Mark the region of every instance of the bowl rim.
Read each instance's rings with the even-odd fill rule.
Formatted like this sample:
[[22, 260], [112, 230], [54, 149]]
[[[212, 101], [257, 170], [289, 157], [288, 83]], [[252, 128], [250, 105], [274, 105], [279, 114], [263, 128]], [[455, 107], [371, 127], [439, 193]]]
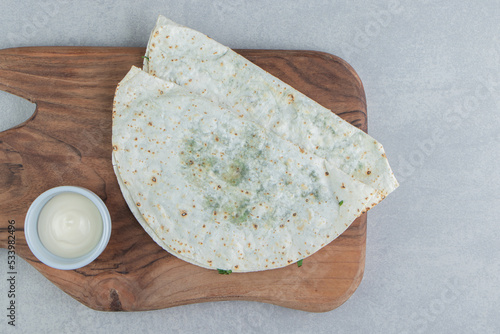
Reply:
[[[70, 270], [80, 268], [87, 265], [93, 261], [104, 251], [109, 241], [111, 234], [111, 219], [109, 211], [102, 199], [93, 192], [85, 188], [77, 186], [59, 186], [50, 189], [42, 193], [33, 201], [28, 210], [25, 218], [24, 231], [27, 243], [32, 253], [43, 263], [55, 269]], [[60, 194], [69, 192], [83, 195], [94, 203], [101, 214], [103, 225], [102, 233], [98, 243], [90, 252], [79, 257], [73, 258], [65, 258], [54, 254], [47, 250], [40, 240], [38, 233], [38, 218], [41, 211], [48, 201]]]

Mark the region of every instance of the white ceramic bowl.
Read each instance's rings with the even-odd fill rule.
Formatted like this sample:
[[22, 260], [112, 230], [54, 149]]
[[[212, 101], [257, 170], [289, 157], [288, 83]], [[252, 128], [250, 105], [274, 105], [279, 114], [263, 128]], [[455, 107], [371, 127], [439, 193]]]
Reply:
[[[54, 268], [64, 270], [70, 270], [80, 268], [90, 263], [98, 257], [105, 249], [109, 241], [111, 233], [111, 220], [109, 212], [105, 204], [96, 194], [91, 191], [81, 187], [69, 186], [60, 186], [46, 191], [36, 198], [30, 207], [26, 215], [24, 228], [25, 236], [28, 245], [33, 254], [42, 262], [47, 265]], [[95, 248], [86, 254], [75, 258], [66, 258], [55, 255], [46, 249], [43, 245], [38, 234], [38, 218], [42, 209], [48, 201], [58, 194], [67, 193], [76, 193], [84, 196], [91, 200], [98, 209], [101, 215], [103, 224], [103, 228], [101, 237]]]

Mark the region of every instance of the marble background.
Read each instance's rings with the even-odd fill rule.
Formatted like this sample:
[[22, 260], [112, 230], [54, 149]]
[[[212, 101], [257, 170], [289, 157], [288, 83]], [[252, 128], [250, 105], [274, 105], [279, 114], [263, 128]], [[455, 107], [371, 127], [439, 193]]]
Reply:
[[[138, 313], [104, 313], [91, 310], [66, 295], [24, 261], [19, 264], [17, 288], [17, 332], [32, 333], [196, 332], [211, 333], [498, 333], [500, 329], [499, 305], [500, 301], [500, 180], [498, 168], [500, 164], [500, 5], [496, 0], [474, 2], [410, 0], [382, 1], [312, 1], [203, 0], [169, 1], [150, 0], [118, 1], [23, 1], [1, 0], [0, 8], [0, 47], [68, 45], [81, 46], [145, 46], [157, 15], [161, 13], [180, 23], [196, 29], [233, 48], [306, 49], [328, 52], [342, 57], [354, 67], [364, 83], [368, 102], [370, 134], [382, 142], [401, 187], [369, 213], [365, 276], [359, 288], [345, 304], [330, 313], [315, 314], [252, 302], [216, 302]], [[30, 104], [0, 91], [0, 131], [26, 120], [34, 109]], [[0, 250], [0, 310], [0, 333], [13, 332], [6, 320], [7, 294], [7, 251]]]

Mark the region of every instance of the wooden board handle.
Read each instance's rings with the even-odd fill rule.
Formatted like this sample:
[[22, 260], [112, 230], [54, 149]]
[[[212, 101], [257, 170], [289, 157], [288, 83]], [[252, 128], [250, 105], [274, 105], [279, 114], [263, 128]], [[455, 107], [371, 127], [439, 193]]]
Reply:
[[[28, 75], [17, 70], [26, 64], [26, 59], [19, 53], [20, 49], [5, 49], [0, 51], [0, 89], [6, 92], [23, 98], [31, 102], [35, 102], [34, 97], [28, 90], [22, 88], [23, 86], [19, 85], [19, 81], [29, 81]], [[4, 202], [17, 195], [15, 194], [22, 185], [20, 175], [23, 167], [21, 158], [18, 152], [2, 140], [0, 140], [0, 183], [2, 187], [0, 194], [0, 201]], [[15, 234], [19, 241], [23, 241], [24, 237], [23, 233], [24, 222], [18, 221], [7, 214], [2, 214], [2, 218], [0, 221], [0, 248], [7, 248], [10, 232], [17, 227]], [[26, 121], [13, 128], [3, 131], [3, 133], [10, 132], [14, 132], [36, 116], [36, 108], [34, 114]], [[15, 226], [9, 229], [9, 225]], [[13, 61], [17, 56], [17, 60]]]
[[[29, 58], [25, 57], [24, 53], [22, 52], [23, 48], [15, 48], [11, 49], [6, 49], [0, 50], [0, 89], [7, 92], [26, 99], [35, 103], [33, 92], [37, 91], [30, 91], [30, 75], [29, 75], [19, 70], [25, 68], [28, 64]], [[36, 80], [31, 80], [32, 84], [36, 82]], [[23, 85], [19, 85], [22, 81]]]

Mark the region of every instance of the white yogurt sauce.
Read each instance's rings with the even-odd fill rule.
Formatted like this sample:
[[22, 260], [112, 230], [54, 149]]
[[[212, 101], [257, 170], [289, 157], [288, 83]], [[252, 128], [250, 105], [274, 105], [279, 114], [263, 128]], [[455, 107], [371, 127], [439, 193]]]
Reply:
[[38, 220], [38, 231], [39, 237], [42, 243], [49, 251], [55, 255], [67, 258], [75, 258], [86, 254], [92, 250], [98, 243], [101, 237], [103, 229], [103, 225], [102, 218], [98, 209], [91, 200], [82, 195], [75, 193], [65, 193], [54, 196], [41, 210]]

